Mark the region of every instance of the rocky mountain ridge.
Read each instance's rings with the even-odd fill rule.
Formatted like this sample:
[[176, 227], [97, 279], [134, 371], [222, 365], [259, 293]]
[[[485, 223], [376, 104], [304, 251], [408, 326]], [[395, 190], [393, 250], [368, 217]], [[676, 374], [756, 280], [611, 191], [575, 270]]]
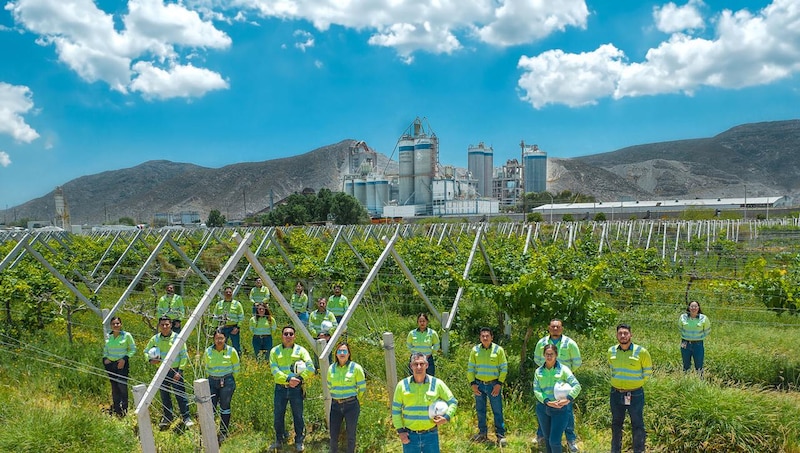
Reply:
[[[734, 197], [742, 196], [745, 189], [749, 195], [800, 195], [800, 119], [737, 126], [713, 137], [638, 145], [611, 152], [568, 159], [548, 157], [548, 190], [553, 193], [565, 190], [593, 195], [599, 200]], [[259, 162], [244, 162], [217, 168], [207, 168], [188, 163], [149, 161], [134, 167], [84, 176], [63, 184], [73, 224], [113, 223], [121, 217], [130, 217], [138, 221], [147, 221], [160, 212], [198, 211], [204, 220], [211, 209], [217, 209], [229, 219], [240, 218], [246, 213], [258, 212], [291, 194], [306, 188], [340, 190], [349, 167], [348, 159], [355, 140], [344, 140], [300, 155]], [[15, 218], [48, 220], [56, 218], [52, 192], [13, 208]], [[396, 173], [398, 164], [378, 152], [378, 167]]]

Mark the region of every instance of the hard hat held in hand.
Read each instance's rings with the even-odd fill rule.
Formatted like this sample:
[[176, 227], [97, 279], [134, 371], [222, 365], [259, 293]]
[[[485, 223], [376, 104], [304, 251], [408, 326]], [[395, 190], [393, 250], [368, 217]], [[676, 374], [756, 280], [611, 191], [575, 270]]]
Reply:
[[154, 346], [147, 351], [147, 355], [150, 360], [160, 360], [161, 358], [160, 352], [159, 348]]
[[562, 400], [566, 399], [573, 388], [569, 383], [563, 382], [557, 382], [554, 386], [554, 396], [556, 400]]
[[448, 406], [447, 402], [440, 400], [438, 400], [433, 403], [431, 403], [428, 409], [429, 414], [429, 418], [433, 419], [437, 416], [443, 416], [447, 412]]
[[306, 363], [303, 361], [299, 360], [297, 361], [291, 365], [291, 370], [293, 374], [299, 375], [306, 371], [307, 369]]

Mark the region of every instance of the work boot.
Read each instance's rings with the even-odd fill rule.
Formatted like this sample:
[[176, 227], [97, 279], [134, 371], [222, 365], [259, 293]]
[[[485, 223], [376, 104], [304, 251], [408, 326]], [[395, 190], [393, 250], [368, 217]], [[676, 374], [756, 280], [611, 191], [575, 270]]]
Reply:
[[579, 453], [580, 450], [579, 449], [577, 445], [577, 441], [568, 441], [568, 446], [570, 453]]
[[508, 442], [504, 435], [497, 435], [497, 442], [498, 446], [502, 447], [506, 447], [508, 446]]
[[474, 435], [473, 435], [470, 440], [476, 443], [481, 442], [485, 442], [489, 439], [488, 438], [486, 433], [478, 433]]

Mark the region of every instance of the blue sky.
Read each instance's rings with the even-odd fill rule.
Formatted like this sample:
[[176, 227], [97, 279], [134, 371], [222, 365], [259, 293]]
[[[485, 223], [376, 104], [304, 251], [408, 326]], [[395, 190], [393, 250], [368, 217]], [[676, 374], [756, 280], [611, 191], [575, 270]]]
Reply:
[[605, 152], [636, 144], [711, 136], [741, 123], [797, 119], [800, 102], [800, 4], [795, 0], [653, 2], [644, 0], [188, 0], [6, 0], [0, 12], [0, 210], [38, 197], [79, 176], [134, 166], [156, 158], [211, 167], [295, 155], [346, 139], [364, 140], [377, 151], [392, 156], [398, 138], [417, 116], [425, 118], [440, 139], [440, 162], [465, 167], [468, 145], [483, 142], [494, 147], [496, 166], [519, 155], [521, 139], [561, 158]]

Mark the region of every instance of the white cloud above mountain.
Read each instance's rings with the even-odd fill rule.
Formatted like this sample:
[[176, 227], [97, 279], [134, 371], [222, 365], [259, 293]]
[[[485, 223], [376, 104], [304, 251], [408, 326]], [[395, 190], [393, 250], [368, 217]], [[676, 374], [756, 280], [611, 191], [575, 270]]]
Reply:
[[[714, 26], [712, 37], [695, 37], [679, 31], [673, 32], [667, 40], [648, 50], [642, 62], [629, 62], [624, 52], [611, 43], [600, 46], [596, 50], [580, 53], [566, 53], [559, 50], [551, 50], [532, 57], [522, 55], [517, 66], [523, 71], [518, 81], [521, 99], [538, 109], [550, 104], [562, 104], [574, 107], [594, 104], [604, 98], [620, 99], [627, 97], [680, 93], [691, 95], [702, 87], [733, 89], [766, 84], [788, 77], [800, 71], [800, 6], [795, 0], [775, 0], [770, 4], [757, 12], [724, 10], [711, 21]], [[703, 28], [686, 9], [696, 8], [700, 4], [690, 2], [679, 20], [677, 10], [665, 13], [664, 8], [654, 11], [654, 20], [659, 21], [672, 14], [672, 19], [658, 23], [661, 30], [694, 29]]]
[[9, 135], [16, 141], [25, 143], [29, 143], [39, 138], [38, 132], [25, 122], [23, 115], [31, 112], [34, 107], [31, 90], [26, 86], [12, 85], [4, 82], [0, 82], [0, 134]]
[[[93, 0], [15, 0], [6, 4], [5, 9], [10, 12], [19, 26], [39, 36], [37, 42], [45, 46], [54, 45], [59, 60], [88, 82], [104, 81], [114, 90], [125, 93], [131, 89], [142, 92], [142, 85], [154, 90], [165, 89], [165, 93], [149, 92], [155, 98], [173, 97], [176, 91], [170, 83], [157, 84], [150, 80], [136, 81], [136, 77], [152, 75], [152, 71], [134, 70], [134, 66], [143, 62], [145, 68], [152, 67], [169, 74], [172, 79], [186, 78], [187, 66], [180, 63], [182, 50], [191, 49], [225, 49], [231, 46], [231, 39], [207, 20], [203, 20], [197, 12], [175, 3], [166, 4], [161, 0], [128, 0], [127, 13], [118, 18], [98, 8]], [[201, 96], [208, 90], [225, 88], [227, 84], [220, 84], [221, 76], [213, 71], [205, 69], [193, 72], [193, 86], [183, 91], [191, 96]], [[118, 31], [115, 18], [123, 26]]]

